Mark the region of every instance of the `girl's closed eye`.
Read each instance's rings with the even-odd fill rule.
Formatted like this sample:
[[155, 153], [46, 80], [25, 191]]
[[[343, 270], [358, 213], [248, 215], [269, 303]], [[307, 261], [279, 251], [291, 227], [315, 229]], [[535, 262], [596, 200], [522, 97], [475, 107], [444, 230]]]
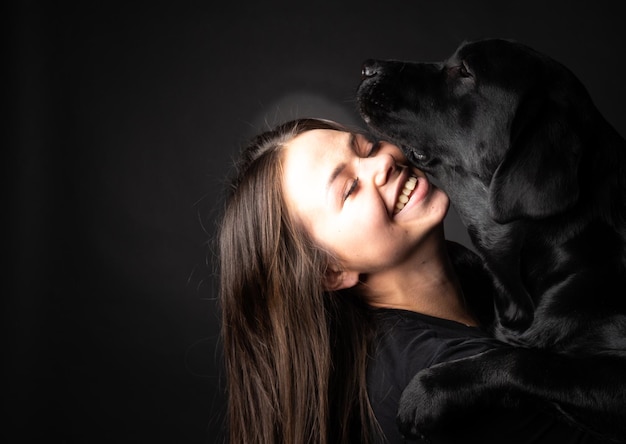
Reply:
[[357, 176], [352, 182], [350, 186], [344, 195], [343, 200], [345, 202], [356, 189], [358, 185], [359, 179]]
[[[380, 141], [373, 140], [369, 139], [362, 139], [357, 143], [355, 137], [353, 140], [353, 149], [358, 153], [362, 153], [359, 155], [363, 158], [370, 157], [374, 155], [380, 146]], [[346, 201], [356, 190], [358, 186], [359, 182], [359, 178], [355, 177], [353, 181], [351, 182], [349, 187], [343, 196], [343, 201]]]
[[365, 158], [370, 157], [375, 154], [380, 145], [380, 141], [378, 141], [371, 139], [366, 139], [360, 141], [357, 152], [359, 152], [361, 157]]
[[381, 144], [381, 142], [379, 141], [371, 141], [369, 145], [369, 148], [365, 156], [365, 157], [369, 157], [374, 156]]

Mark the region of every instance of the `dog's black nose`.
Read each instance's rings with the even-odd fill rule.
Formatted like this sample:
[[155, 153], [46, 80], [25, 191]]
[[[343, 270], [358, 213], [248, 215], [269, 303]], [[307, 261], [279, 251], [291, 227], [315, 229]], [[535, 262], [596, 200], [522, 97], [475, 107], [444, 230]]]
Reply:
[[364, 62], [362, 66], [361, 77], [362, 79], [374, 77], [374, 76], [378, 75], [380, 69], [380, 65], [373, 59], [369, 59]]

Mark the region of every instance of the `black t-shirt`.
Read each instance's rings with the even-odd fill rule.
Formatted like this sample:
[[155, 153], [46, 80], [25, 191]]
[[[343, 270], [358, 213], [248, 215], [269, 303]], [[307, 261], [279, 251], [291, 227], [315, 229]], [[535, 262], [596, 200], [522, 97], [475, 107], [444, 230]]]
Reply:
[[[403, 438], [396, 425], [396, 414], [401, 393], [418, 371], [435, 364], [469, 356], [504, 345], [478, 328], [409, 311], [393, 309], [375, 309], [379, 334], [374, 347], [374, 353], [368, 367], [368, 390], [374, 413], [388, 442], [392, 444], [413, 442], [420, 443], [424, 441], [410, 441]], [[496, 408], [492, 411], [479, 412], [466, 422], [460, 421], [438, 434], [429, 436], [431, 444], [466, 443], [482, 443], [522, 444], [535, 443], [549, 444], [600, 443], [580, 430], [555, 419], [544, 411], [531, 408], [521, 407], [515, 410]]]

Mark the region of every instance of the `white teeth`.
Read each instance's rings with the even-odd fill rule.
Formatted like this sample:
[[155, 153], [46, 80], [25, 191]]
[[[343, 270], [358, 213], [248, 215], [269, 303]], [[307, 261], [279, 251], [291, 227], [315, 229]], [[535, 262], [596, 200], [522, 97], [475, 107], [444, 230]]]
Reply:
[[396, 204], [394, 214], [397, 213], [404, 208], [405, 204], [408, 202], [410, 194], [416, 188], [417, 179], [415, 176], [411, 176], [406, 182], [402, 191], [398, 198], [398, 202]]

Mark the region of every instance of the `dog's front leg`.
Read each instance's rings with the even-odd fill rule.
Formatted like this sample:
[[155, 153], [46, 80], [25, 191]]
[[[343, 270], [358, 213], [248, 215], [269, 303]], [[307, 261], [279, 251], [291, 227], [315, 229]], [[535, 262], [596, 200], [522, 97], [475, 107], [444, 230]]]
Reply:
[[478, 408], [487, 406], [502, 391], [495, 388], [499, 385], [484, 364], [492, 365], [488, 355], [494, 351], [488, 351], [470, 358], [435, 365], [416, 374], [403, 392], [400, 402], [397, 419], [398, 425], [401, 431], [406, 437], [426, 439], [430, 432], [440, 430], [453, 423], [468, 411], [474, 411]]
[[598, 356], [583, 358], [572, 358], [538, 350], [513, 347], [502, 347], [474, 356], [433, 366], [418, 373], [405, 389], [401, 398], [398, 413], [398, 426], [407, 437], [421, 437], [452, 423], [458, 419], [482, 410], [503, 407], [514, 407], [523, 402], [534, 402], [563, 414], [563, 418], [606, 438], [608, 442], [626, 442], [626, 361], [620, 357]]

